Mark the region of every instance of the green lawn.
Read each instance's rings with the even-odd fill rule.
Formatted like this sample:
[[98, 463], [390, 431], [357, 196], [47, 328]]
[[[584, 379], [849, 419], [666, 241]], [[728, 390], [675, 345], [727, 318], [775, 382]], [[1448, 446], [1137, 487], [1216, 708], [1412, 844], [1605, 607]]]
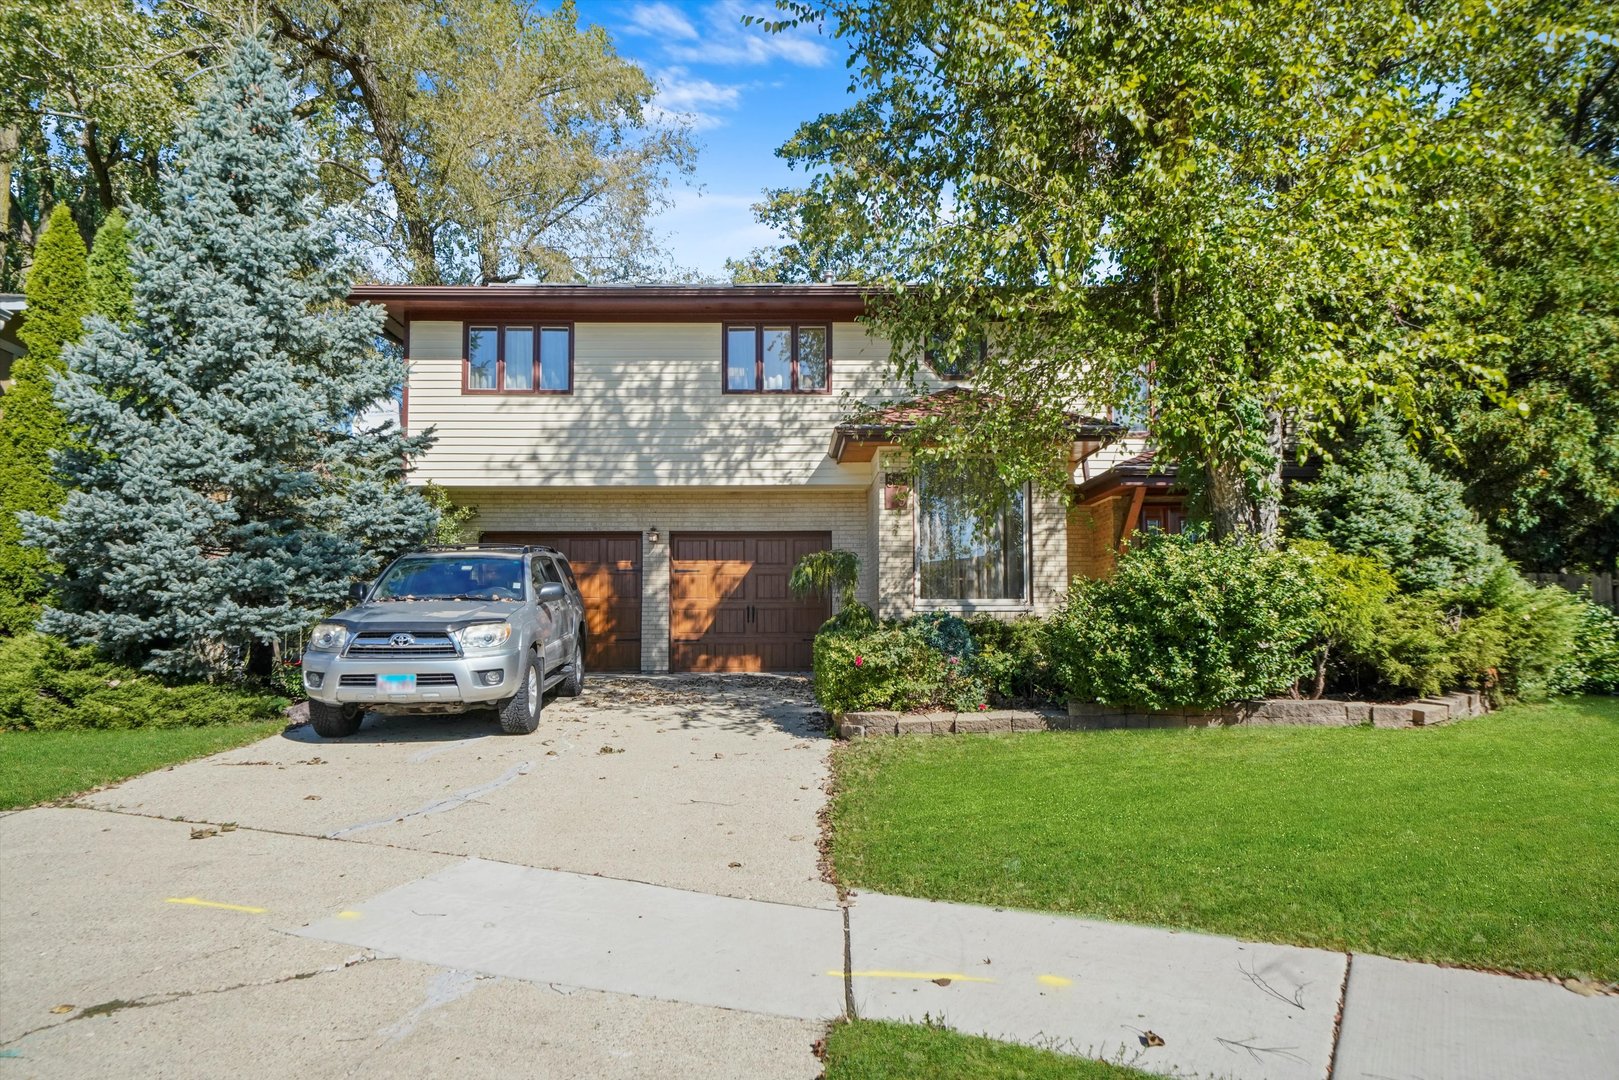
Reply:
[[1142, 1072], [1110, 1064], [959, 1034], [938, 1027], [871, 1021], [834, 1024], [827, 1040], [824, 1080], [1073, 1080], [1156, 1080]]
[[286, 721], [276, 721], [196, 727], [113, 730], [0, 731], [0, 810], [53, 800], [179, 762], [249, 743], [283, 730]]
[[1134, 731], [862, 740], [835, 753], [834, 864], [843, 883], [889, 893], [1065, 912], [1384, 955], [1612, 980], [1619, 971], [1619, 698], [1588, 698], [1507, 709], [1494, 715], [1427, 730], [1317, 729]]

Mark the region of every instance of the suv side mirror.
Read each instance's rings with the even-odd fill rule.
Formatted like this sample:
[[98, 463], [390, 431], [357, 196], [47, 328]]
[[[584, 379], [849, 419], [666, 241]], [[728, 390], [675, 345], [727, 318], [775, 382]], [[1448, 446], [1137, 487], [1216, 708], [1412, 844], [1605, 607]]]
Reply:
[[363, 603], [369, 591], [369, 585], [364, 582], [358, 582], [351, 584], [349, 590], [349, 599], [355, 603]]
[[554, 582], [547, 582], [540, 586], [537, 593], [537, 601], [541, 604], [561, 601], [566, 598], [566, 590], [562, 584]]

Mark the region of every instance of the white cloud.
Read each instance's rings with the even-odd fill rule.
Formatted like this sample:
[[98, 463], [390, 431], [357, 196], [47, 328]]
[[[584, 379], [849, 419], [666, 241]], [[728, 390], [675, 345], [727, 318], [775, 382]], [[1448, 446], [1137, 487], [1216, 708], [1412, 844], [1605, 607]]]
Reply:
[[626, 33], [639, 36], [664, 37], [688, 40], [698, 38], [697, 30], [682, 12], [665, 2], [637, 3], [631, 10], [629, 24], [624, 28]]
[[[630, 32], [665, 37], [664, 50], [671, 59], [683, 63], [749, 65], [784, 62], [798, 66], [819, 67], [830, 61], [832, 54], [813, 29], [800, 27], [772, 34], [756, 24], [743, 26], [742, 17], [749, 14], [779, 15], [763, 0], [717, 0], [702, 7], [699, 27], [665, 3], [636, 6]], [[666, 20], [671, 29], [656, 31], [648, 28], [656, 20]], [[677, 23], [686, 33], [673, 28]]]
[[685, 123], [698, 130], [722, 126], [726, 121], [720, 112], [734, 110], [739, 104], [743, 90], [742, 86], [716, 83], [710, 80], [691, 76], [685, 68], [676, 66], [665, 69], [655, 74], [658, 91], [647, 111], [655, 121], [665, 120]]

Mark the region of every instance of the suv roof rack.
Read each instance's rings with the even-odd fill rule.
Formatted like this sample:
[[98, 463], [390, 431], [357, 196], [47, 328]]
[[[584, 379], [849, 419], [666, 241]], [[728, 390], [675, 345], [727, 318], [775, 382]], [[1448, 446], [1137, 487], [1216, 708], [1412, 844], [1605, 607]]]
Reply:
[[495, 544], [460, 544], [456, 545], [428, 545], [420, 550], [428, 552], [483, 551], [528, 553], [537, 552], [551, 554], [561, 554], [555, 548], [545, 545]]

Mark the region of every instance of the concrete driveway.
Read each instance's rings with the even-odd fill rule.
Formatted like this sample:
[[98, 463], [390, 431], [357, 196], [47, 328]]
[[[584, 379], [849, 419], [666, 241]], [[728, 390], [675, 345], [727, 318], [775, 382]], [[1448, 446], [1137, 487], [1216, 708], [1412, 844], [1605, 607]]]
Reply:
[[456, 866], [469, 857], [832, 910], [837, 899], [818, 869], [818, 814], [825, 801], [828, 742], [804, 680], [766, 676], [595, 678], [585, 698], [548, 700], [535, 736], [503, 737], [490, 719], [370, 719], [356, 738], [326, 743], [304, 726], [244, 748], [135, 779], [61, 807], [0, 816], [0, 1080], [7, 1076], [412, 1075], [675, 1076], [814, 1077], [818, 1022], [483, 976], [402, 960], [292, 933], [318, 919], [336, 917], [367, 898]]

